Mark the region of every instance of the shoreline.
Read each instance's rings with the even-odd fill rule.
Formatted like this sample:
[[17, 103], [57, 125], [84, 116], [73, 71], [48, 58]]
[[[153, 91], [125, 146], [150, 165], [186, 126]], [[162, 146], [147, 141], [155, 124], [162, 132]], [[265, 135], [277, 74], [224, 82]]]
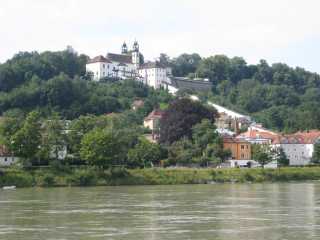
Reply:
[[287, 167], [278, 169], [199, 169], [192, 168], [162, 169], [141, 169], [127, 170], [123, 169], [113, 170], [99, 171], [92, 169], [76, 169], [70, 172], [59, 172], [50, 169], [42, 170], [28, 171], [24, 170], [8, 169], [0, 174], [0, 187], [9, 186], [16, 186], [17, 188], [40, 187], [76, 187], [83, 186], [87, 187], [92, 186], [131, 186], [164, 185], [206, 184], [227, 183], [259, 183], [282, 182], [292, 182], [320, 180], [320, 167]]

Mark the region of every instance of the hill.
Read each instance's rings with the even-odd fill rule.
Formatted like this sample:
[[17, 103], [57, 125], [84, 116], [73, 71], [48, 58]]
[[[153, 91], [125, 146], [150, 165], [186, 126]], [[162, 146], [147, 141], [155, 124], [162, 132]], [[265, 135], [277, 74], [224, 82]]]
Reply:
[[205, 94], [201, 94], [204, 100], [208, 99], [232, 109], [254, 117], [256, 121], [263, 123], [266, 127], [281, 131], [290, 132], [309, 129], [320, 128], [320, 112], [317, 110], [320, 103], [320, 78], [319, 74], [310, 72], [300, 67], [293, 68], [283, 63], [277, 63], [270, 65], [263, 59], [258, 65], [248, 65], [244, 59], [239, 57], [229, 58], [223, 55], [218, 55], [207, 58], [202, 58], [197, 54], [183, 54], [177, 58], [171, 59], [162, 54], [162, 60], [171, 64], [174, 74], [180, 76], [198, 77], [209, 78], [213, 85], [213, 90]]
[[[208, 78], [213, 84], [213, 88], [207, 93], [201, 95], [202, 100], [210, 100], [227, 107], [251, 116], [269, 128], [281, 131], [291, 132], [301, 130], [320, 128], [320, 113], [318, 109], [320, 102], [320, 74], [310, 72], [300, 67], [293, 68], [283, 63], [277, 63], [270, 65], [263, 59], [256, 65], [248, 65], [244, 59], [240, 57], [229, 58], [223, 55], [218, 55], [202, 59], [199, 54], [184, 54], [171, 60], [166, 54], [161, 54], [160, 61], [171, 65], [174, 75], [178, 77], [188, 77], [193, 78], [197, 77]], [[85, 67], [88, 57], [68, 51], [59, 52], [29, 53], [19, 53], [5, 63], [0, 64], [0, 114], [17, 109], [26, 112], [36, 109], [41, 110], [45, 115], [49, 115], [53, 112], [57, 112], [66, 118], [72, 119], [89, 113], [98, 115], [113, 112], [120, 112], [130, 108], [131, 102], [137, 98], [149, 99], [152, 106], [162, 102], [167, 102], [170, 97], [163, 91], [156, 91], [132, 81], [95, 83], [86, 80]]]

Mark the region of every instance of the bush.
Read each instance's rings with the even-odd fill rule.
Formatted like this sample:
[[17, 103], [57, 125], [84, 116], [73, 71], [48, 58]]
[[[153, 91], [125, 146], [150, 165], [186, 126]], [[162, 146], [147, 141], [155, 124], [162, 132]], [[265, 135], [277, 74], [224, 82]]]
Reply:
[[41, 182], [37, 183], [38, 185], [47, 187], [54, 186], [55, 184], [55, 176], [51, 173], [45, 173], [44, 175], [40, 177], [39, 181]]
[[111, 172], [111, 178], [121, 178], [126, 177], [130, 174], [129, 173], [124, 167], [113, 167], [115, 168], [111, 168], [110, 174]]
[[98, 179], [96, 175], [93, 171], [89, 170], [76, 170], [67, 180], [68, 184], [76, 186], [92, 186], [97, 185]]
[[31, 174], [30, 174], [26, 172], [4, 172], [4, 173], [0, 178], [0, 187], [7, 186], [26, 187], [30, 187], [34, 185], [34, 179]]

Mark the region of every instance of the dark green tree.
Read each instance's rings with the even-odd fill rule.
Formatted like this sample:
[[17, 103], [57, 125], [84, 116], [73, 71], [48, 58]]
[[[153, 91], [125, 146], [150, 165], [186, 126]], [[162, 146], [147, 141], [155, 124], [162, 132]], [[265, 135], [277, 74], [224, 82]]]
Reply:
[[319, 164], [320, 162], [320, 143], [316, 143], [314, 146], [314, 150], [312, 158], [312, 162], [316, 164]]
[[195, 124], [199, 123], [204, 119], [209, 119], [213, 124], [217, 112], [212, 108], [203, 105], [202, 103], [183, 98], [173, 101], [165, 112], [163, 117], [160, 122], [160, 142], [163, 143], [170, 144], [184, 137], [191, 139], [192, 137], [192, 128]]

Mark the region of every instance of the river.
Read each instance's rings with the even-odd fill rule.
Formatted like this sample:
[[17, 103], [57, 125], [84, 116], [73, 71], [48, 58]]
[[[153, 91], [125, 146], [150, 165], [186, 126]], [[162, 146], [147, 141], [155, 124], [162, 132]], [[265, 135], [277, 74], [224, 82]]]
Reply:
[[11, 240], [77, 240], [124, 239], [137, 240], [146, 239], [150, 240], [167, 239], [191, 239], [202, 240], [206, 239], [229, 240], [286, 239], [295, 240], [320, 239], [320, 183], [312, 182], [310, 183], [261, 184], [223, 184], [201, 185], [159, 186], [72, 188], [50, 188], [44, 189], [38, 188], [10, 190], [0, 190], [0, 239]]

